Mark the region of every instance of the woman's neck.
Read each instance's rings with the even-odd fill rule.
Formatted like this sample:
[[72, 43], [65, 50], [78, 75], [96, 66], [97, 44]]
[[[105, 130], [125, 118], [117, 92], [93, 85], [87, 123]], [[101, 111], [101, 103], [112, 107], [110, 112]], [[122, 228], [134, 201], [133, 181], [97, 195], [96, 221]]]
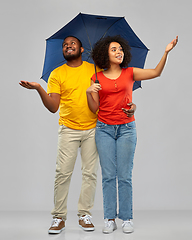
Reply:
[[115, 79], [119, 77], [121, 75], [122, 67], [121, 69], [120, 65], [111, 65], [113, 66], [109, 66], [111, 67], [109, 68], [103, 72], [105, 76], [111, 79]]

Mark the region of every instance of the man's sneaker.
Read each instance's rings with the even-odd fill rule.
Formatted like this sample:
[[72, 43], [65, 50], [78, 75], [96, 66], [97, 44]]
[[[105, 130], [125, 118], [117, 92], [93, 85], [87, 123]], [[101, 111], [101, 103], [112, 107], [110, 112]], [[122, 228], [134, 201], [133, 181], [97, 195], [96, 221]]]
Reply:
[[134, 230], [133, 226], [133, 222], [129, 220], [127, 221], [123, 221], [122, 225], [122, 229], [124, 233], [132, 233]]
[[65, 223], [62, 218], [54, 218], [48, 231], [48, 233], [53, 234], [57, 234], [61, 232], [61, 231], [65, 229]]
[[95, 229], [93, 224], [91, 220], [92, 217], [89, 215], [84, 215], [80, 217], [79, 220], [79, 226], [85, 231], [94, 231]]
[[107, 233], [105, 234], [111, 233], [118, 228], [117, 227], [117, 226], [114, 220], [106, 220], [105, 223], [105, 225], [103, 229], [103, 233]]

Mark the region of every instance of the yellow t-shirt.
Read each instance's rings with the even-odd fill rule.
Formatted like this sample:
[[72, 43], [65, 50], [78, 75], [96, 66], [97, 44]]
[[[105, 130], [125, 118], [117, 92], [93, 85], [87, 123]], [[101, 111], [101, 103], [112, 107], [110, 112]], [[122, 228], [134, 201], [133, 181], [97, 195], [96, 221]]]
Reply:
[[87, 88], [91, 85], [91, 77], [95, 72], [94, 65], [90, 63], [84, 61], [81, 66], [77, 67], [70, 67], [66, 64], [63, 65], [57, 68], [52, 71], [48, 80], [47, 91], [48, 94], [52, 93], [56, 93], [60, 94], [61, 98], [60, 100], [59, 125], [64, 125], [70, 128], [80, 130], [85, 130], [93, 128], [96, 126], [97, 116], [96, 114], [92, 113], [88, 106], [86, 92]]

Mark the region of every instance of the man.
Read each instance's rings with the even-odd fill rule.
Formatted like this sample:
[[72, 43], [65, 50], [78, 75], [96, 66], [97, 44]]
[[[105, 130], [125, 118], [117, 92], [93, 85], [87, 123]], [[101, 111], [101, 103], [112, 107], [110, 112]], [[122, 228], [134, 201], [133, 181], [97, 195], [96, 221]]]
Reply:
[[[51, 233], [60, 233], [65, 227], [65, 222], [67, 218], [67, 199], [70, 182], [76, 160], [78, 148], [81, 147], [82, 171], [82, 185], [78, 205], [79, 226], [86, 231], [94, 231], [94, 226], [91, 220], [91, 215], [90, 211], [93, 206], [96, 186], [98, 163], [98, 155], [95, 143], [95, 128], [97, 119], [97, 115], [91, 112], [87, 104], [86, 89], [91, 85], [91, 77], [94, 73], [94, 65], [87, 62], [83, 62], [81, 55], [84, 50], [80, 41], [80, 40], [74, 37], [67, 37], [63, 43], [63, 54], [67, 62], [67, 63], [53, 70], [48, 80], [47, 93], [38, 83], [34, 82], [21, 81], [20, 85], [25, 88], [37, 90], [41, 98], [44, 105], [50, 112], [55, 113], [60, 108], [58, 144], [58, 150], [56, 166], [56, 171], [54, 191], [54, 209], [52, 210], [53, 220], [48, 232]], [[131, 117], [134, 113], [135, 109], [135, 104], [130, 104], [130, 109], [126, 114]]]

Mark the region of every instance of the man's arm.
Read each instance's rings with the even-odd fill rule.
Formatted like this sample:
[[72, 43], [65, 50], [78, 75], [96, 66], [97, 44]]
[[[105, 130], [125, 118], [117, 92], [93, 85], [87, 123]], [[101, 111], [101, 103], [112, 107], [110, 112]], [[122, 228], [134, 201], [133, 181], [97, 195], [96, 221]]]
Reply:
[[131, 102], [131, 103], [126, 104], [130, 107], [129, 109], [123, 108], [122, 107], [123, 112], [129, 117], [132, 117], [134, 114], [136, 110], [136, 105], [135, 104]]
[[22, 82], [18, 83], [23, 87], [29, 89], [36, 89], [39, 94], [45, 107], [51, 112], [53, 113], [57, 112], [58, 108], [59, 108], [60, 100], [60, 94], [56, 93], [52, 93], [48, 95], [45, 90], [41, 87], [41, 85], [35, 82], [20, 81]]

